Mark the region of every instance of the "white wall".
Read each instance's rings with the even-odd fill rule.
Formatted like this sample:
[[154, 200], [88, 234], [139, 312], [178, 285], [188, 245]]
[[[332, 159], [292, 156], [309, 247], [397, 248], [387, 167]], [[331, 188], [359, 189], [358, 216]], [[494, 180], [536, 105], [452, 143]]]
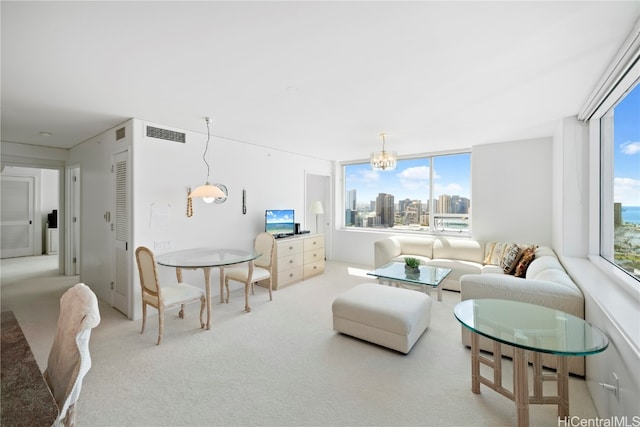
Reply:
[[552, 178], [552, 138], [542, 138], [531, 140], [523, 140], [474, 146], [472, 152], [472, 191], [471, 204], [472, 232], [474, 238], [482, 242], [493, 241], [511, 241], [551, 246]]

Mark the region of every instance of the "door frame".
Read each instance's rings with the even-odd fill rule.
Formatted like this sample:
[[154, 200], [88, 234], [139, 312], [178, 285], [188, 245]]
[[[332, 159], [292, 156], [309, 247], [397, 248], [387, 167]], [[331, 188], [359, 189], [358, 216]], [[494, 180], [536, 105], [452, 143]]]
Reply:
[[67, 250], [67, 243], [65, 233], [66, 233], [67, 213], [65, 202], [66, 198], [66, 190], [65, 183], [66, 179], [65, 170], [65, 162], [61, 160], [54, 160], [50, 159], [36, 158], [8, 155], [2, 154], [2, 170], [6, 166], [11, 166], [27, 168], [44, 169], [53, 169], [58, 170], [59, 184], [59, 198], [58, 202], [59, 210], [58, 215], [59, 241], [58, 264], [59, 274], [64, 275], [73, 275], [65, 270], [65, 261], [68, 255]]
[[[315, 229], [315, 216], [310, 213], [310, 207], [313, 202], [319, 200], [322, 202], [324, 213], [322, 217], [321, 227], [324, 233], [325, 245], [325, 258], [328, 260], [332, 259], [333, 201], [333, 188], [330, 173], [311, 171], [305, 171], [305, 210], [305, 218], [308, 229]], [[309, 226], [311, 220], [314, 227]]]

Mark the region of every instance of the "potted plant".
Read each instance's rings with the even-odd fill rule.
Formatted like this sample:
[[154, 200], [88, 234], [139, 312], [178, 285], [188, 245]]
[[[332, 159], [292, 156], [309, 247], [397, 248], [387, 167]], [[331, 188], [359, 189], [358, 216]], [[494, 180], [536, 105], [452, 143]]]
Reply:
[[412, 257], [409, 257], [405, 258], [405, 272], [408, 274], [413, 274], [411, 275], [419, 274], [420, 271], [419, 268], [420, 263], [418, 259]]

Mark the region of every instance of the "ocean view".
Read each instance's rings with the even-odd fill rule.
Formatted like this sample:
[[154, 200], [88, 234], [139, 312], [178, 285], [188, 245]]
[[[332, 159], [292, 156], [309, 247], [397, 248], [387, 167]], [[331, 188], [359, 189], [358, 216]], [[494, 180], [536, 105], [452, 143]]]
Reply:
[[622, 206], [622, 221], [625, 223], [629, 223], [636, 224], [640, 225], [640, 206]]

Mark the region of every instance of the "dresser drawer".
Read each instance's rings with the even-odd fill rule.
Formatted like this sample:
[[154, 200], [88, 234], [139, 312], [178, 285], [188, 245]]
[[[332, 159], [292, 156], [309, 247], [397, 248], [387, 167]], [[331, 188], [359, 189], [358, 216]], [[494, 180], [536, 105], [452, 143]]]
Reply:
[[303, 276], [304, 270], [302, 266], [278, 272], [278, 281], [276, 289], [277, 289], [290, 283], [302, 280]]
[[283, 271], [297, 267], [302, 267], [304, 260], [303, 253], [293, 254], [288, 256], [280, 257], [278, 259], [277, 267], [279, 272]]
[[277, 243], [277, 252], [278, 258], [290, 256], [290, 255], [303, 252], [303, 242], [300, 240], [294, 240], [290, 241], [283, 241]]
[[318, 249], [306, 251], [304, 253], [304, 264], [313, 263], [319, 261], [324, 261], [324, 248], [318, 248]]
[[304, 239], [304, 251], [314, 250], [315, 249], [320, 248], [324, 248], [324, 236], [319, 235], [321, 236], [315, 236]]
[[316, 262], [310, 263], [309, 264], [305, 263], [304, 268], [304, 278], [310, 277], [323, 272], [324, 270], [324, 264], [325, 266], [324, 260]]

